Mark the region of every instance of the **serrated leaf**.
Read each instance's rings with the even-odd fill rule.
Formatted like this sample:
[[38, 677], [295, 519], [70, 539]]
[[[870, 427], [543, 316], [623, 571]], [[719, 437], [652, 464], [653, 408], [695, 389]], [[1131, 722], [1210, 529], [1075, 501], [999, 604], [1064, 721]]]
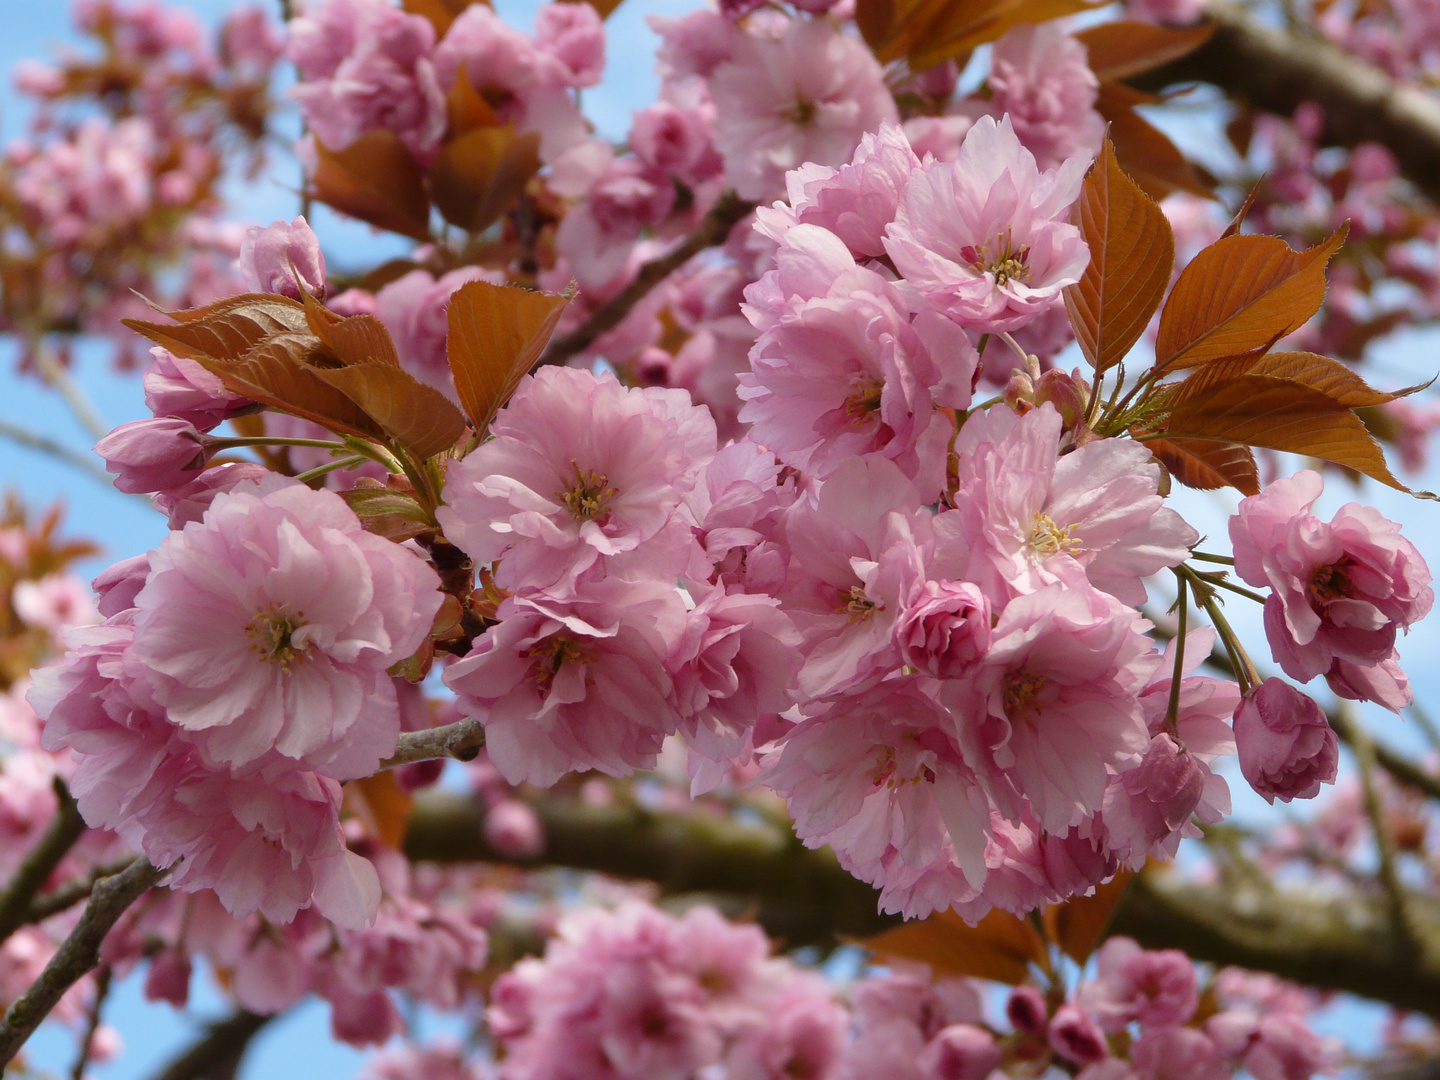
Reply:
[[1122, 869], [1109, 881], [1098, 885], [1090, 896], [1078, 896], [1064, 903], [1047, 907], [1043, 913], [1042, 920], [1052, 941], [1070, 958], [1083, 965], [1104, 937], [1115, 912], [1127, 893], [1134, 877], [1134, 872]]
[[1121, 169], [1107, 137], [1099, 157], [1083, 185], [1078, 208], [1078, 223], [1090, 250], [1091, 260], [1079, 282], [1064, 289], [1065, 304], [1080, 348], [1098, 374], [1103, 374], [1126, 356], [1160, 306], [1174, 262], [1174, 236], [1164, 213]]
[[342, 212], [380, 228], [424, 241], [431, 239], [429, 228], [429, 204], [421, 168], [393, 131], [375, 128], [343, 149], [332, 151], [316, 140], [317, 165], [311, 179], [313, 197]]
[[1186, 486], [1200, 490], [1215, 490], [1229, 485], [1247, 495], [1257, 494], [1260, 489], [1257, 466], [1253, 453], [1248, 447], [1233, 444], [1178, 438], [1149, 438], [1144, 444], [1166, 468], [1175, 479]]
[[317, 377], [347, 397], [377, 424], [385, 433], [410, 452], [423, 459], [442, 453], [453, 447], [464, 431], [465, 421], [459, 410], [439, 391], [420, 382], [398, 366], [375, 362], [314, 371]]
[[436, 206], [447, 221], [471, 233], [481, 233], [511, 206], [540, 166], [538, 132], [517, 133], [511, 125], [497, 127], [476, 127], [453, 138], [442, 146], [430, 172], [430, 192]]
[[483, 281], [464, 284], [449, 300], [447, 352], [458, 395], [476, 433], [482, 435], [518, 383], [540, 357], [568, 300], [563, 296], [495, 285]]
[[1263, 178], [1252, 186], [1242, 205], [1225, 229], [1217, 239], [1222, 239], [1234, 235], [1238, 235], [1260, 191], [1263, 182]]
[[1109, 135], [1122, 168], [1151, 198], [1159, 200], [1175, 191], [1184, 191], [1206, 198], [1213, 198], [1212, 190], [1169, 138], [1135, 111], [1134, 104], [1145, 97], [1119, 84], [1104, 83], [1100, 86], [1095, 107], [1109, 124]]
[[915, 961], [925, 964], [939, 977], [973, 977], [1017, 985], [1028, 979], [1030, 963], [1043, 964], [1047, 961], [1046, 946], [1030, 922], [996, 908], [971, 928], [953, 911], [948, 910], [919, 921], [913, 921], [859, 942], [883, 957]]
[[383, 435], [380, 426], [346, 395], [324, 381], [320, 370], [309, 366], [303, 358], [307, 351], [323, 348], [313, 335], [273, 335], [236, 360], [219, 360], [206, 356], [195, 356], [196, 361], [221, 379], [228, 389], [261, 403], [314, 422], [340, 433], [375, 438]]
[[1163, 371], [1195, 366], [1269, 348], [1275, 341], [1299, 328], [1315, 314], [1324, 298], [1326, 263], [1345, 238], [1344, 226], [1327, 241], [1306, 251], [1296, 252], [1278, 237], [1235, 235], [1220, 240], [1201, 251], [1182, 272], [1162, 312], [1156, 344], [1156, 370]]
[[246, 294], [203, 307], [168, 314], [179, 321], [171, 325], [131, 319], [121, 320], [126, 326], [179, 356], [195, 359], [206, 357], [221, 360], [235, 360], [266, 338], [279, 334], [305, 332], [307, 326], [303, 307], [297, 302], [266, 294]]
[[1296, 383], [1271, 377], [1246, 374], [1219, 387], [1205, 397], [1172, 411], [1158, 435], [1166, 440], [1197, 439], [1266, 448], [1320, 458], [1365, 474], [1399, 491], [1411, 491], [1390, 473], [1380, 446], [1354, 413], [1322, 392]]
[[1100, 82], [1121, 80], [1156, 68], [1187, 55], [1205, 43], [1214, 33], [1214, 24], [1175, 28], [1128, 20], [1100, 23], [1074, 35], [1087, 49], [1089, 67]]
[[398, 354], [388, 330], [377, 317], [367, 314], [344, 317], [328, 310], [315, 299], [307, 296], [305, 306], [309, 330], [317, 336], [342, 366], [370, 363], [380, 363], [395, 367], [400, 367]]

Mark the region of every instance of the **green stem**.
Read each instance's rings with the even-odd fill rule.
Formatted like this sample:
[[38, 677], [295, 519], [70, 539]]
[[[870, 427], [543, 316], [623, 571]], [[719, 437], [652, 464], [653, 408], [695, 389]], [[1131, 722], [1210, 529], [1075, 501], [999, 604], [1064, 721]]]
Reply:
[[1242, 693], [1263, 681], [1236, 634], [1217, 603], [1212, 585], [1201, 578], [1189, 567], [1183, 564], [1175, 569], [1176, 573], [1183, 576], [1189, 581], [1197, 599], [1201, 602], [1227, 651]]
[[1189, 586], [1185, 578], [1177, 570], [1176, 575], [1178, 588], [1177, 609], [1177, 628], [1174, 640], [1175, 654], [1172, 678], [1165, 717], [1165, 725], [1171, 733], [1178, 736], [1178, 712], [1184, 666], [1185, 643], [1187, 631]]
[[347, 444], [343, 441], [282, 437], [259, 436], [261, 437], [223, 437], [210, 440], [207, 445], [214, 450], [220, 450], [259, 446], [283, 446], [306, 447], [337, 450], [347, 449]]
[[307, 484], [313, 480], [321, 478], [332, 472], [347, 469], [364, 462], [368, 459], [361, 455], [352, 455], [329, 462], [296, 475], [294, 479]]
[[1230, 566], [1235, 566], [1234, 558], [1225, 556], [1212, 554], [1198, 551], [1192, 551], [1191, 558], [1202, 561], [1210, 562]]

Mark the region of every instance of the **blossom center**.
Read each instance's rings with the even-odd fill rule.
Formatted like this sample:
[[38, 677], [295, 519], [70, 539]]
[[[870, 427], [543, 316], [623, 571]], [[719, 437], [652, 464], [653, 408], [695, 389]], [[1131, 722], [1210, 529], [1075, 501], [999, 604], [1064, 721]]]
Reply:
[[848, 615], [851, 622], [861, 622], [870, 618], [881, 606], [866, 596], [863, 585], [855, 585], [847, 592], [841, 594], [842, 606], [839, 610]]
[[989, 242], [978, 246], [967, 246], [961, 249], [961, 255], [976, 272], [992, 274], [996, 287], [1002, 287], [1012, 281], [1026, 281], [1031, 273], [1028, 264], [1029, 246], [1014, 247], [1012, 236], [1007, 229], [1005, 236], [996, 238], [993, 253]]
[[1004, 706], [1008, 718], [1012, 720], [1029, 718], [1035, 711], [1036, 697], [1046, 682], [1045, 676], [1026, 671], [1013, 676], [1004, 696]]
[[583, 662], [587, 657], [583, 645], [564, 633], [551, 636], [537, 643], [530, 648], [526, 655], [535, 661], [534, 668], [543, 686], [548, 686], [567, 663]]
[[1078, 538], [1071, 537], [1070, 526], [1060, 527], [1048, 514], [1041, 512], [1036, 514], [1028, 542], [1032, 550], [1038, 555], [1046, 558], [1061, 553], [1075, 555], [1081, 549], [1081, 543]]
[[806, 126], [813, 122], [817, 111], [816, 104], [802, 97], [798, 97], [789, 115], [789, 119], [794, 123], [801, 126]]
[[883, 388], [883, 381], [872, 376], [865, 376], [856, 382], [851, 394], [846, 398], [843, 407], [845, 413], [863, 425], [874, 419], [881, 407]]
[[594, 520], [604, 515], [611, 500], [617, 493], [615, 488], [608, 486], [607, 475], [591, 470], [582, 470], [576, 461], [572, 460], [575, 478], [572, 486], [567, 490], [558, 492], [557, 496], [577, 520]]
[[276, 664], [283, 669], [288, 669], [291, 664], [305, 656], [307, 650], [294, 646], [292, 637], [296, 630], [305, 625], [303, 613], [293, 614], [282, 609], [272, 609], [258, 614], [246, 627], [246, 634], [251, 643], [250, 648], [265, 660]]
[[1318, 612], [1330, 602], [1349, 595], [1350, 587], [1344, 565], [1339, 563], [1319, 566], [1312, 571], [1307, 586], [1307, 595], [1313, 609]]

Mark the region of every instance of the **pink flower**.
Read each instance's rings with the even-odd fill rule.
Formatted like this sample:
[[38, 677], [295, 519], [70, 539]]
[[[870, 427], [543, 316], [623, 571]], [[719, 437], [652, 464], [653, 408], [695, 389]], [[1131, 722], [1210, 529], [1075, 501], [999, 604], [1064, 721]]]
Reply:
[[322, 295], [325, 282], [325, 262], [318, 238], [302, 215], [289, 222], [277, 221], [264, 228], [253, 226], [248, 229], [239, 256], [239, 265], [249, 291], [280, 294], [299, 300], [304, 293]]
[[1199, 999], [1194, 965], [1184, 953], [1176, 949], [1153, 951], [1144, 950], [1129, 938], [1115, 937], [1107, 941], [1099, 951], [1097, 977], [1081, 989], [1079, 999], [1088, 1011], [1107, 1032], [1117, 1033], [1134, 1021], [1147, 1029], [1187, 1023], [1195, 1013]]
[[967, 882], [978, 889], [985, 876], [984, 854], [989, 823], [989, 806], [951, 731], [947, 713], [920, 690], [914, 679], [889, 680], [861, 693], [831, 698], [785, 736], [758, 779], [784, 797], [799, 838], [812, 848], [828, 843], [848, 870], [875, 885], [906, 867], [923, 868], [936, 861], [948, 839]]
[[[600, 557], [632, 551], [662, 530], [715, 451], [714, 421], [681, 390], [623, 388], [611, 375], [601, 378], [577, 369], [547, 367], [524, 379], [491, 428], [494, 437], [451, 468], [439, 519], [449, 538], [482, 564], [516, 553], [515, 563], [552, 578], [580, 572]], [[520, 571], [502, 561], [502, 571]]]
[[604, 285], [624, 268], [632, 245], [647, 227], [657, 225], [665, 219], [675, 202], [675, 186], [667, 175], [644, 164], [638, 158], [628, 157], [612, 161], [589, 188], [585, 198], [564, 216], [555, 234], [555, 250], [567, 259], [578, 279], [585, 284]]
[[111, 565], [91, 582], [96, 598], [96, 608], [102, 617], [108, 619], [133, 606], [134, 599], [144, 584], [150, 570], [148, 555], [139, 555]]
[[714, 108], [684, 107], [662, 100], [634, 114], [629, 139], [630, 147], [639, 159], [649, 167], [678, 178], [692, 185], [714, 174], [720, 162], [713, 147]]
[[116, 428], [95, 445], [95, 452], [105, 459], [107, 471], [116, 474], [115, 486], [120, 491], [133, 494], [153, 492], [177, 487], [193, 479], [205, 465], [209, 455], [195, 426], [187, 421], [171, 417], [133, 421]]
[[779, 38], [737, 34], [730, 55], [710, 75], [710, 87], [717, 108], [715, 144], [724, 159], [726, 178], [743, 199], [764, 199], [783, 188], [785, 172], [807, 162], [836, 167], [848, 160], [865, 132], [876, 130], [884, 120], [897, 118], [894, 102], [884, 83], [881, 69], [859, 38], [843, 35], [828, 20], [803, 18], [792, 21]]
[[990, 642], [991, 612], [988, 598], [972, 583], [927, 580], [917, 583], [895, 625], [895, 634], [904, 663], [925, 674], [941, 679], [956, 678], [986, 652]]
[[1085, 1065], [1099, 1061], [1108, 1056], [1108, 1047], [1103, 1032], [1091, 1017], [1074, 1003], [1066, 1003], [1057, 1009], [1048, 1026], [1047, 1039], [1051, 1048], [1060, 1056], [1076, 1064]]
[[1040, 170], [1054, 169], [1073, 156], [1093, 157], [1099, 150], [1106, 124], [1094, 107], [1098, 92], [1098, 81], [1087, 65], [1086, 48], [1054, 23], [1017, 26], [994, 44], [988, 81], [992, 94], [988, 110], [996, 117], [1008, 116], [1021, 144], [1034, 155]]
[[[1323, 673], [1351, 692], [1364, 692], [1364, 680], [1355, 678], [1353, 669], [1379, 666], [1392, 659], [1397, 629], [1405, 629], [1428, 613], [1433, 603], [1430, 573], [1422, 555], [1400, 535], [1400, 527], [1372, 509], [1352, 502], [1342, 507], [1328, 525], [1308, 512], [1323, 489], [1323, 478], [1309, 469], [1275, 482], [1258, 495], [1245, 498], [1229, 524], [1238, 573], [1247, 583], [1275, 590], [1264, 606], [1266, 631], [1273, 653], [1287, 675], [1303, 681]], [[1391, 692], [1383, 703], [1398, 710], [1391, 700], [1401, 695]]]
[[665, 663], [683, 631], [686, 611], [675, 587], [660, 581], [629, 582], [610, 578], [581, 583], [581, 594], [565, 601], [538, 594], [512, 596], [502, 603], [495, 624], [476, 643], [472, 651], [447, 669], [444, 682], [459, 695], [463, 711], [484, 721], [489, 759], [509, 782], [549, 786], [567, 772], [594, 769], [619, 777], [653, 765], [664, 738], [675, 732], [679, 719], [672, 700], [673, 683]]
[[567, 3], [550, 3], [541, 7], [536, 16], [536, 44], [538, 48], [556, 59], [567, 73], [567, 84], [579, 88], [593, 86], [600, 81], [605, 65], [605, 35], [602, 20], [593, 6]]
[[434, 67], [440, 86], [448, 91], [463, 71], [503, 122], [513, 123], [520, 132], [540, 132], [540, 156], [547, 164], [587, 137], [587, 125], [568, 89], [579, 79], [589, 79], [598, 64], [603, 64], [603, 51], [596, 57], [594, 35], [575, 22], [570, 28], [580, 33], [573, 39], [563, 32], [564, 14], [548, 16], [540, 32], [556, 35], [539, 44], [505, 24], [488, 5], [470, 5], [455, 20], [434, 52]]
[[692, 76], [708, 78], [720, 64], [729, 59], [736, 39], [740, 36], [723, 16], [712, 10], [700, 9], [679, 18], [667, 18], [656, 15], [647, 16], [647, 26], [660, 37], [662, 42], [657, 52], [657, 73], [665, 80], [677, 80]]
[[1033, 155], [1021, 145], [1007, 116], [998, 123], [984, 116], [970, 130], [954, 164], [931, 162], [914, 172], [884, 243], [899, 272], [928, 303], [975, 332], [1013, 331], [1036, 318], [1058, 300], [1064, 287], [1077, 281], [1088, 263], [1090, 254], [1077, 228], [1064, 220], [1078, 193], [1089, 159], [1082, 155], [1068, 159], [1056, 172], [1039, 170]]
[[21, 580], [14, 584], [11, 601], [17, 615], [26, 624], [56, 633], [67, 627], [91, 624], [98, 621], [98, 613], [89, 592], [80, 580], [67, 573], [50, 573], [39, 580]]
[[1343, 1059], [1343, 1047], [1337, 1039], [1318, 1036], [1300, 1016], [1286, 1014], [1271, 1014], [1260, 1017], [1242, 1063], [1245, 1070], [1258, 1080], [1310, 1080], [1317, 1072], [1331, 1074]]
[[482, 1080], [479, 1068], [466, 1063], [464, 1050], [457, 1042], [439, 1040], [433, 1044], [424, 1046], [404, 1045], [384, 1052], [368, 1062], [360, 1080]]
[[530, 805], [517, 799], [507, 798], [500, 801], [486, 811], [484, 819], [484, 833], [486, 841], [503, 859], [537, 859], [545, 851], [545, 833], [543, 823]]
[[953, 1024], [941, 1030], [926, 1048], [918, 1063], [927, 1080], [985, 1080], [1001, 1063], [1002, 1053], [993, 1036], [986, 1030], [971, 1024]]
[[143, 379], [146, 406], [158, 417], [172, 417], [187, 421], [202, 431], [208, 431], [253, 402], [226, 389], [222, 381], [192, 359], [175, 356], [164, 348], [157, 346], [150, 350], [154, 361], [144, 372]]
[[358, 519], [337, 495], [278, 479], [216, 497], [202, 522], [171, 533], [150, 558], [152, 573], [137, 599], [136, 633], [129, 657], [143, 668], [171, 722], [191, 732], [211, 762], [244, 765], [274, 750], [345, 777], [364, 775], [396, 744], [398, 713], [386, 668], [412, 654], [424, 639], [441, 601], [437, 576], [412, 553], [363, 531]]
[[808, 162], [786, 174], [788, 206], [782, 203], [756, 209], [757, 230], [780, 243], [791, 225], [803, 223], [820, 226], [836, 234], [857, 258], [883, 256], [885, 230], [894, 219], [909, 179], [921, 164], [902, 128], [888, 120], [880, 126], [878, 133], [865, 133], [850, 162], [836, 169]]
[[248, 462], [232, 462], [207, 469], [189, 482], [154, 495], [153, 504], [157, 510], [166, 515], [171, 529], [179, 529], [191, 522], [201, 521], [217, 495], [226, 493], [242, 483], [258, 482], [275, 474], [259, 464]]
[[403, 367], [419, 380], [455, 398], [455, 392], [446, 349], [448, 330], [447, 308], [450, 297], [465, 283], [481, 279], [502, 284], [502, 277], [475, 267], [464, 267], [435, 278], [430, 272], [422, 269], [414, 270], [382, 287], [375, 296], [375, 312], [392, 336]]
[[941, 695], [956, 717], [962, 745], [999, 808], [1013, 819], [1028, 802], [1043, 829], [1061, 833], [1101, 808], [1110, 767], [1121, 766], [1150, 743], [1138, 696], [1160, 660], [1139, 630], [1134, 613], [1094, 590], [1054, 585], [1011, 600], [998, 615], [988, 651], [962, 679], [944, 684]]
[[741, 420], [753, 424], [752, 437], [789, 464], [825, 479], [854, 457], [881, 457], [893, 461], [919, 488], [922, 503], [935, 497], [944, 483], [946, 454], [955, 424], [936, 407], [961, 408], [968, 406], [976, 353], [962, 330], [933, 312], [923, 312], [912, 322], [896, 290], [877, 274], [857, 267], [847, 278], [848, 294], [797, 302], [778, 325], [763, 333], [750, 352], [751, 372], [740, 375]]
[[1338, 739], [1317, 702], [1282, 680], [1273, 677], [1247, 693], [1234, 714], [1234, 730], [1241, 771], [1249, 785], [1272, 804], [1277, 798], [1286, 803], [1295, 798], [1314, 798], [1322, 784], [1334, 783], [1338, 767]]
[[1142, 1080], [1169, 1080], [1180, 1077], [1190, 1080], [1228, 1080], [1234, 1074], [1222, 1058], [1213, 1041], [1201, 1032], [1187, 1027], [1170, 1026], [1145, 1031], [1130, 1049], [1130, 1062], [1135, 1076]]
[[291, 21], [289, 55], [299, 69], [301, 80], [289, 93], [298, 101], [311, 132], [330, 150], [345, 148], [370, 130], [391, 130], [420, 158], [432, 153], [446, 130], [445, 86], [437, 77], [430, 58], [435, 45], [434, 29], [428, 19], [400, 11], [385, 0], [327, 0], [322, 6]]
[[1200, 537], [1177, 513], [1164, 506], [1158, 491], [1160, 472], [1143, 446], [1129, 440], [1101, 438], [1060, 456], [1061, 415], [1047, 403], [1020, 416], [1000, 405], [968, 418], [956, 440], [958, 490], [953, 500], [957, 509], [937, 516], [937, 571], [952, 579], [974, 581], [992, 598], [1016, 591], [1030, 592], [1052, 582], [1089, 584], [1131, 605], [1145, 601], [1144, 577], [1183, 561]]

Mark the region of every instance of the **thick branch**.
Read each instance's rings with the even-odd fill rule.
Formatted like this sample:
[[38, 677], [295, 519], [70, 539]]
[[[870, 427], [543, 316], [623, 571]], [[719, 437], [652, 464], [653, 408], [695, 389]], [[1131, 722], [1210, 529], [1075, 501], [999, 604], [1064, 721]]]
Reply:
[[250, 1043], [263, 1027], [277, 1017], [240, 1010], [229, 1017], [211, 1024], [204, 1035], [176, 1057], [156, 1076], [155, 1080], [230, 1080], [235, 1076], [242, 1058]]
[[0, 1071], [8, 1064], [68, 989], [98, 964], [100, 947], [107, 933], [130, 905], [159, 881], [163, 873], [143, 859], [137, 859], [122, 873], [97, 882], [85, 910], [75, 928], [62, 944], [33, 985], [11, 1004], [0, 1023]]
[[1205, 13], [1217, 26], [1211, 41], [1190, 55], [1150, 73], [1139, 82], [1154, 88], [1186, 81], [1205, 81], [1263, 110], [1289, 116], [1302, 102], [1316, 102], [1324, 108], [1326, 124], [1321, 140], [1329, 145], [1353, 146], [1366, 141], [1382, 143], [1394, 154], [1404, 175], [1430, 198], [1440, 202], [1440, 100], [1433, 93], [1398, 85], [1383, 72], [1317, 37], [1301, 36], [1267, 25], [1230, 0], [1209, 0]]
[[754, 208], [754, 204], [741, 200], [731, 192], [726, 192], [717, 201], [696, 229], [667, 254], [643, 265], [632, 282], [619, 293], [594, 311], [585, 323], [569, 334], [552, 342], [535, 367], [562, 364], [587, 348], [601, 335], [618, 325], [636, 304], [663, 280], [701, 251], [723, 242], [735, 224]]
[[27, 855], [0, 899], [0, 943], [28, 921], [27, 914], [32, 902], [61, 861], [74, 845], [86, 827], [73, 798], [62, 781], [57, 778], [54, 785], [58, 803], [57, 813], [37, 844]]
[[485, 743], [485, 730], [479, 720], [465, 719], [442, 727], [402, 734], [395, 755], [381, 763], [381, 768], [386, 769], [438, 758], [453, 758], [463, 761], [473, 760]]
[[[1419, 954], [1396, 932], [1383, 894], [1328, 897], [1298, 889], [1277, 890], [1264, 882], [1199, 886], [1175, 874], [1142, 874], [1118, 911], [1112, 930], [1133, 936], [1149, 948], [1178, 947], [1203, 960], [1269, 971], [1310, 985], [1340, 989], [1440, 1018], [1440, 905], [1427, 898], [1411, 898], [1412, 927], [1422, 946]], [[827, 850], [807, 851], [779, 824], [743, 822], [698, 812], [659, 814], [632, 807], [593, 807], [551, 795], [532, 802], [546, 827], [547, 850], [541, 862], [651, 880], [670, 893], [702, 893], [736, 897], [766, 930], [792, 945], [832, 942], [838, 936], [872, 934], [894, 923], [876, 911], [876, 893], [841, 869]], [[413, 859], [507, 862], [484, 843], [482, 810], [473, 800], [453, 793], [431, 792], [418, 798], [405, 849]]]

